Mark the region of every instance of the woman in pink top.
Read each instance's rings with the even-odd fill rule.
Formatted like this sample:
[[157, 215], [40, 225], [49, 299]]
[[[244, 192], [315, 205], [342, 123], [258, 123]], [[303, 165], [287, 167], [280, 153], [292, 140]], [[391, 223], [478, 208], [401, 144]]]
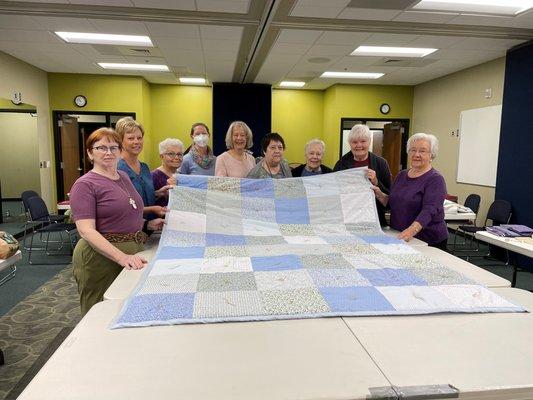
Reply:
[[217, 157], [215, 169], [215, 176], [232, 177], [237, 177], [241, 178], [246, 177], [249, 172], [255, 165], [255, 158], [247, 149], [251, 148], [253, 144], [251, 129], [243, 121], [235, 121], [230, 124], [227, 132], [225, 140], [227, 151]]

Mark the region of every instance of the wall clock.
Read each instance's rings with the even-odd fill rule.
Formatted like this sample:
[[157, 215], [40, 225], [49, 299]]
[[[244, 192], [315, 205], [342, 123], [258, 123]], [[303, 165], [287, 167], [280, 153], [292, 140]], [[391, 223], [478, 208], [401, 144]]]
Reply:
[[380, 107], [380, 112], [383, 114], [388, 114], [390, 111], [390, 105], [386, 103], [383, 103]]
[[83, 107], [87, 104], [87, 100], [85, 96], [81, 95], [77, 95], [74, 99], [74, 101], [75, 105], [79, 107]]

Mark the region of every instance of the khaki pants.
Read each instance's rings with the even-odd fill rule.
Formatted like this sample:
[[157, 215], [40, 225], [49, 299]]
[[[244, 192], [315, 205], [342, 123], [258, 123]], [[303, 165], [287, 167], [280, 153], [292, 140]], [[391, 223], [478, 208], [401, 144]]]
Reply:
[[[73, 272], [79, 289], [81, 309], [82, 316], [86, 314], [93, 305], [103, 300], [103, 296], [105, 292], [122, 270], [123, 267], [99, 253], [91, 247], [87, 241], [80, 239], [75, 247], [73, 257]], [[123, 252], [131, 255], [143, 250], [142, 244], [131, 241], [122, 243], [111, 243], [116, 247]]]

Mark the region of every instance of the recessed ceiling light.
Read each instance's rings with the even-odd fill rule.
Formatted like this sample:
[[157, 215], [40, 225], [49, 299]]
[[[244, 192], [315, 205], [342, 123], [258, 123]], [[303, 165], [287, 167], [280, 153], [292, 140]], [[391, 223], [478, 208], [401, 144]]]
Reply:
[[103, 63], [98, 63], [99, 66], [105, 69], [131, 70], [150, 71], [169, 71], [169, 67], [165, 65], [151, 64], [140, 64], [118, 63], [107, 63], [101, 62]]
[[67, 42], [71, 43], [94, 44], [121, 45], [145, 46], [152, 47], [154, 46], [148, 36], [124, 35], [93, 33], [71, 32], [54, 32], [60, 37]]
[[323, 78], [341, 78], [364, 79], [377, 79], [383, 76], [385, 73], [379, 73], [357, 72], [344, 72], [330, 71], [326, 71], [320, 76]]
[[512, 15], [520, 13], [533, 7], [533, 0], [447, 0], [422, 0], [411, 8], [419, 10], [444, 11], [449, 11], [475, 13], [504, 14], [507, 15]]
[[305, 84], [305, 82], [301, 81], [281, 81], [279, 84], [280, 87], [298, 87], [296, 88], [303, 87]]
[[179, 79], [180, 83], [191, 84], [204, 84], [206, 83], [206, 79], [205, 78], [195, 77], [180, 77]]
[[360, 46], [354, 50], [350, 55], [375, 56], [380, 56], [403, 57], [423, 57], [434, 52], [438, 50], [434, 48], [421, 48], [399, 47], [366, 46]]

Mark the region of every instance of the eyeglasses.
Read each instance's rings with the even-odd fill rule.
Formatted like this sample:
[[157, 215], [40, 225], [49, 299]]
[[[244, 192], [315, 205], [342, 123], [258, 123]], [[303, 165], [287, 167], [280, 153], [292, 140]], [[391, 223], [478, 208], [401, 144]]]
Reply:
[[112, 153], [117, 153], [120, 149], [120, 147], [118, 146], [105, 146], [101, 145], [103, 146], [97, 146], [93, 147], [93, 149], [98, 151], [99, 153], [106, 154], [108, 151]]
[[412, 155], [413, 155], [417, 153], [423, 156], [428, 154], [431, 152], [425, 149], [411, 149], [407, 152]]
[[171, 158], [181, 158], [183, 157], [183, 153], [179, 153], [170, 152], [166, 153], [163, 154]]

